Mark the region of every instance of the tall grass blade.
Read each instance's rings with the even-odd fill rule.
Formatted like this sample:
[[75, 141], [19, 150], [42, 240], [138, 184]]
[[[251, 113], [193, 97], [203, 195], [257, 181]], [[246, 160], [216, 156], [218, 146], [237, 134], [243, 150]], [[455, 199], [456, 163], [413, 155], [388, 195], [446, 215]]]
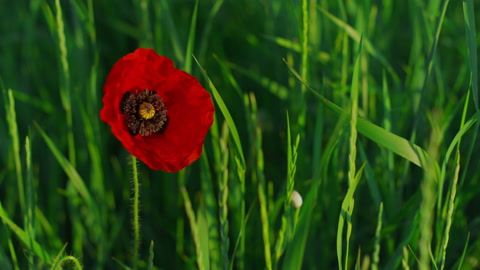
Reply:
[[[449, 232], [451, 224], [451, 216], [448, 215], [453, 213], [454, 209], [451, 208], [454, 206], [455, 195], [457, 188], [458, 178], [459, 178], [457, 170], [460, 165], [460, 148], [462, 136], [463, 136], [465, 131], [461, 132], [465, 126], [467, 130], [473, 125], [473, 121], [468, 121], [468, 125], [466, 127], [466, 119], [470, 97], [470, 89], [466, 95], [460, 122], [460, 130], [456, 135], [449, 146], [446, 153], [442, 164], [441, 177], [441, 183], [445, 183], [447, 172], [447, 165], [454, 147], [456, 147], [457, 154], [455, 160], [456, 164], [454, 178], [447, 194], [450, 194], [450, 198], [445, 203], [442, 210], [444, 218], [436, 222], [436, 232], [441, 241], [437, 241], [436, 252], [436, 259], [442, 269], [444, 266], [446, 252], [449, 236]], [[467, 167], [469, 162], [467, 159], [463, 166]], [[477, 132], [474, 132], [473, 138], [477, 137]], [[478, 131], [478, 123], [477, 121], [476, 131]], [[469, 160], [471, 151], [467, 156]], [[443, 187], [439, 187], [439, 190], [443, 190]], [[440, 207], [437, 208], [440, 212]]]
[[[425, 170], [435, 178], [438, 179], [440, 171], [437, 162], [431, 158], [429, 154], [423, 149], [417, 145], [374, 124], [362, 118], [358, 118], [357, 128], [359, 132], [373, 141], [383, 146]], [[308, 89], [328, 107], [336, 113], [341, 114], [344, 110], [324, 97], [312, 88], [306, 82], [302, 80], [300, 75], [287, 63], [286, 63], [291, 72], [303, 83], [307, 85]]]
[[[416, 135], [416, 133], [419, 122], [420, 116], [424, 112], [418, 108], [422, 108], [425, 101], [426, 95], [425, 95], [430, 76], [432, 72], [434, 65], [434, 61], [436, 54], [437, 47], [443, 23], [449, 2], [449, 0], [447, 0], [443, 3], [442, 12], [437, 23], [433, 43], [430, 50], [427, 62], [427, 67], [424, 79], [419, 101], [416, 109], [411, 138], [414, 142]], [[441, 196], [439, 196], [439, 203], [441, 199]]]
[[145, 0], [134, 1], [134, 3], [137, 3], [137, 11], [138, 15], [137, 16], [138, 20], [140, 23], [141, 34], [140, 41], [140, 47], [147, 48], [152, 48], [153, 46], [153, 36], [151, 28], [150, 19], [150, 11], [149, 2], [151, 1]]
[[[383, 99], [384, 111], [384, 117], [383, 122], [385, 130], [392, 132], [392, 120], [391, 109], [392, 111], [391, 105], [390, 90], [388, 86], [388, 82], [384, 71], [382, 74], [383, 85], [382, 86]], [[388, 179], [394, 179], [394, 159], [392, 151], [385, 151], [386, 159], [385, 157], [386, 162], [387, 170], [386, 174]], [[387, 189], [389, 193], [388, 197], [395, 198], [395, 181], [387, 181], [386, 186], [387, 184]]]
[[301, 269], [304, 261], [305, 251], [311, 223], [313, 211], [313, 209], [316, 203], [318, 194], [318, 188], [321, 182], [321, 174], [322, 172], [330, 161], [333, 151], [337, 145], [342, 131], [345, 124], [348, 120], [349, 115], [345, 112], [342, 112], [339, 120], [327, 143], [327, 146], [322, 156], [313, 179], [313, 184], [306, 196], [296, 225], [292, 241], [286, 251], [285, 257], [281, 268], [285, 270], [296, 269]]
[[55, 0], [56, 16], [56, 32], [58, 35], [58, 44], [60, 59], [60, 65], [61, 69], [60, 78], [60, 94], [63, 107], [65, 111], [65, 114], [67, 126], [68, 153], [69, 161], [74, 168], [76, 163], [75, 156], [75, 145], [73, 129], [72, 103], [71, 100], [71, 87], [69, 66], [68, 59], [68, 54], [65, 31], [64, 27], [65, 25], [63, 18], [62, 8], [59, 0]]
[[12, 239], [8, 236], [7, 235], [8, 250], [9, 248], [10, 255], [14, 269], [16, 270], [20, 270], [18, 260], [15, 249], [13, 243]]
[[199, 59], [203, 59], [205, 55], [205, 51], [206, 51], [208, 47], [208, 43], [212, 28], [213, 23], [215, 18], [218, 13], [224, 2], [224, 0], [217, 0], [210, 11], [202, 33], [200, 41], [199, 51], [198, 56], [199, 54]]
[[185, 209], [190, 225], [192, 235], [194, 242], [196, 254], [196, 258], [198, 269], [205, 270], [205, 265], [206, 265], [203, 261], [204, 257], [202, 248], [198, 225], [195, 216], [194, 212], [188, 192], [183, 185], [180, 187], [180, 191], [184, 204]]
[[251, 122], [255, 138], [254, 145], [256, 157], [255, 168], [252, 177], [257, 180], [257, 189], [260, 211], [261, 228], [263, 240], [263, 249], [266, 269], [272, 270], [272, 259], [270, 241], [270, 224], [268, 212], [268, 203], [265, 190], [266, 188], [266, 182], [264, 172], [264, 159], [262, 147], [262, 133], [257, 118], [257, 105], [255, 97], [253, 93], [250, 93], [249, 98], [250, 112]]
[[18, 190], [18, 196], [20, 208], [24, 214], [26, 209], [25, 202], [25, 194], [23, 178], [22, 173], [22, 166], [20, 152], [20, 143], [18, 130], [16, 113], [15, 106], [15, 102], [11, 88], [7, 90], [2, 89], [4, 98], [6, 113], [6, 119], [10, 136], [12, 141], [11, 144], [13, 152], [13, 156], [15, 168], [17, 186]]
[[196, 58], [192, 56], [199, 67], [203, 76], [212, 92], [214, 98], [228, 125], [240, 158], [242, 168], [245, 168], [245, 160], [239, 134], [234, 121], [231, 115], [222, 98], [214, 85], [210, 79], [206, 72]]
[[[266, 39], [271, 41], [277, 45], [284, 48], [288, 49], [294, 52], [301, 53], [302, 49], [301, 45], [297, 42], [280, 37], [272, 36], [265, 36]], [[316, 53], [312, 52], [312, 48], [308, 47], [310, 58], [324, 64], [328, 63], [332, 58], [331, 55], [326, 52], [322, 51]]]
[[[281, 100], [287, 100], [289, 92], [288, 88], [280, 84], [276, 81], [261, 75], [257, 73], [238, 66], [237, 65], [229, 64], [233, 69], [249, 77], [257, 82], [258, 84], [267, 89], [274, 95]], [[217, 57], [216, 56], [217, 61], [222, 65], [225, 75], [227, 73], [225, 64]]]
[[33, 108], [37, 109], [43, 112], [43, 113], [50, 114], [54, 113], [54, 107], [51, 103], [42, 101], [42, 100], [36, 97], [30, 95], [26, 93], [12, 89], [11, 89], [14, 99], [22, 102], [23, 103], [27, 104]]
[[468, 58], [470, 69], [470, 83], [471, 81], [473, 99], [475, 106], [476, 110], [480, 109], [479, 105], [478, 86], [478, 67], [477, 46], [476, 39], [477, 35], [475, 23], [475, 16], [474, 9], [473, 0], [463, 0], [464, 21], [465, 25], [466, 33], [467, 44]]
[[198, 0], [196, 0], [191, 19], [191, 21], [189, 33], [186, 50], [185, 58], [185, 62], [184, 69], [187, 73], [191, 73], [192, 69], [192, 59], [193, 51], [195, 40], [195, 35], [197, 19], [198, 9]]
[[93, 217], [97, 222], [99, 219], [99, 212], [97, 206], [92, 197], [83, 180], [71, 163], [65, 158], [55, 144], [39, 125], [35, 122], [34, 124], [42, 137], [64, 171], [71, 181], [79, 195], [82, 197], [85, 203], [90, 210], [89, 217]]
[[112, 259], [119, 265], [121, 269], [127, 270], [131, 270], [133, 269], [129, 267], [125, 264], [116, 258], [114, 256]]
[[[348, 157], [348, 186], [353, 188], [354, 191], [356, 187], [356, 160], [357, 148], [356, 149], [357, 138], [358, 103], [359, 87], [360, 56], [362, 45], [362, 41], [361, 39], [358, 51], [354, 66], [352, 79], [351, 92], [351, 101], [350, 124], [349, 152]], [[352, 201], [347, 201], [345, 205], [342, 202], [342, 207], [337, 234], [337, 253], [339, 269], [342, 270], [342, 244], [343, 226], [344, 218], [347, 218], [347, 235], [345, 252], [346, 251], [344, 263], [344, 268], [348, 270], [349, 246], [349, 240], [352, 228], [351, 217], [354, 208], [353, 193], [352, 194], [352, 198], [345, 198], [345, 200], [350, 200]]]
[[284, 197], [285, 197], [283, 204], [283, 214], [281, 218], [281, 227], [278, 233], [278, 239], [275, 246], [274, 259], [274, 268], [276, 269], [282, 254], [285, 248], [284, 245], [288, 244], [291, 239], [291, 235], [287, 231], [287, 227], [289, 223], [288, 217], [289, 217], [291, 210], [291, 203], [292, 193], [294, 189], [297, 160], [298, 155], [297, 151], [300, 140], [299, 134], [296, 136], [296, 140], [295, 144], [292, 144], [290, 124], [289, 116], [287, 111], [287, 178]]
[[[157, 18], [155, 19], [160, 20], [161, 18], [164, 24], [165, 24], [167, 29], [166, 33], [168, 33], [168, 38], [171, 42], [173, 49], [173, 53], [177, 59], [181, 62], [185, 62], [184, 55], [185, 51], [184, 50], [178, 36], [179, 31], [176, 26], [175, 22], [174, 22], [172, 17], [174, 13], [171, 10], [170, 5], [170, 1], [164, 0], [155, 1], [156, 6], [155, 10]], [[159, 41], [158, 43], [164, 43]]]
[[26, 247], [32, 247], [31, 251], [35, 253], [40, 259], [47, 263], [51, 263], [52, 259], [47, 251], [36, 241], [31, 239], [30, 235], [22, 229], [9, 218], [0, 201], [0, 218], [10, 229]]
[[409, 263], [409, 258], [408, 256], [409, 252], [407, 248], [405, 247], [403, 247], [402, 252], [402, 261], [401, 261], [403, 269], [408, 270], [410, 270]]
[[[25, 150], [26, 156], [25, 160], [26, 170], [25, 168], [26, 174], [26, 202], [25, 225], [25, 231], [29, 234], [31, 243], [30, 244], [30, 249], [33, 249], [33, 241], [35, 240], [36, 230], [35, 210], [36, 204], [34, 189], [33, 176], [32, 166], [31, 145], [29, 137], [27, 135], [25, 142]], [[32, 256], [29, 256], [29, 259], [32, 260]]]
[[[381, 204], [382, 202], [382, 197], [383, 197], [380, 191], [379, 185], [375, 177], [374, 170], [370, 164], [368, 162], [368, 158], [365, 149], [365, 147], [360, 144], [358, 145], [359, 149], [360, 158], [362, 162], [362, 163], [366, 163], [364, 171], [365, 171], [365, 178], [367, 183], [374, 202], [376, 206]], [[392, 178], [386, 178], [389, 179], [394, 179]]]
[[[233, 268], [234, 261], [237, 269], [245, 269], [245, 243], [246, 239], [245, 235], [246, 215], [246, 185], [245, 181], [246, 175], [246, 165], [244, 160], [234, 151], [232, 151], [231, 159], [235, 169], [236, 175], [231, 175], [239, 178], [237, 179], [233, 178], [229, 185], [232, 190], [230, 208], [232, 224], [231, 228], [232, 234], [238, 234], [230, 263], [229, 269]], [[243, 105], [248, 109], [248, 98], [246, 94], [244, 94], [226, 63], [214, 54], [214, 58], [220, 66], [221, 70], [227, 81], [233, 87], [239, 99], [243, 97]], [[222, 156], [221, 152], [218, 148], [218, 133], [214, 125], [212, 129], [212, 139], [215, 156], [215, 164], [222, 164]], [[238, 149], [235, 141], [229, 140], [227, 145], [231, 150]], [[251, 130], [252, 126], [249, 122], [251, 117], [248, 114], [248, 110], [245, 110], [247, 114], [246, 117], [247, 122], [245, 125], [249, 131]], [[218, 169], [217, 174], [219, 178], [223, 177], [223, 171]], [[217, 139], [215, 140], [214, 134]], [[251, 138], [251, 132], [249, 134]]]
[[455, 204], [457, 192], [457, 187], [459, 175], [460, 167], [460, 154], [459, 150], [457, 150], [455, 171], [450, 189], [450, 196], [448, 200], [448, 210], [446, 218], [446, 223], [443, 237], [442, 238], [440, 252], [440, 256], [437, 260], [440, 270], [444, 269], [446, 257], [446, 251], [448, 246], [450, 235], [450, 230], [452, 225], [453, 219], [453, 215], [455, 208]]
[[[440, 181], [433, 179], [432, 175], [424, 174], [422, 182], [420, 186], [421, 198], [420, 206], [418, 211], [419, 215], [419, 239], [418, 243], [419, 257], [418, 265], [419, 269], [429, 270], [431, 268], [432, 262], [435, 262], [432, 253], [432, 244], [434, 232], [433, 228], [435, 224], [434, 216], [434, 212], [436, 197], [441, 195], [437, 194], [436, 185]], [[432, 153], [432, 157], [438, 157], [438, 152], [440, 147], [441, 137], [438, 126], [433, 126], [430, 138], [429, 152]], [[431, 122], [436, 123], [436, 120]]]
[[336, 17], [327, 11], [319, 7], [319, 10], [329, 18], [333, 22], [339, 27], [343, 29], [350, 37], [358, 43], [362, 40], [363, 46], [367, 52], [375, 58], [383, 65], [394, 80], [396, 85], [400, 83], [400, 79], [386, 58], [382, 55], [380, 51], [377, 50], [367, 38], [362, 37], [361, 33], [360, 33], [349, 25], [340, 19]]
[[362, 43], [362, 39], [359, 44], [358, 50], [354, 66], [352, 79], [351, 90], [351, 111], [350, 128], [349, 149], [348, 164], [349, 168], [348, 173], [348, 180], [349, 186], [353, 183], [356, 173], [356, 160], [357, 150], [356, 146], [357, 142], [357, 133], [358, 111], [359, 82], [360, 62]]
[[[353, 180], [349, 187], [342, 203], [341, 210], [338, 223], [337, 232], [336, 244], [337, 254], [338, 266], [340, 270], [344, 269], [348, 269], [349, 248], [352, 226], [351, 218], [353, 213], [354, 203], [354, 199], [353, 197], [361, 177], [361, 175], [366, 164], [364, 163]], [[344, 227], [346, 222], [347, 224], [347, 230], [345, 240], [346, 245], [345, 250], [345, 257], [343, 262], [343, 245]]]
[[462, 138], [465, 134], [480, 118], [480, 111], [477, 111], [470, 119], [461, 126], [460, 130], [456, 133], [454, 137], [450, 143], [444, 156], [443, 163], [442, 161], [441, 175], [442, 183], [445, 179], [445, 177], [447, 168], [447, 164], [453, 151], [454, 151], [455, 147], [457, 147], [461, 141]]
[[458, 268], [456, 269], [463, 269], [463, 266], [462, 268], [465, 259], [466, 253], [467, 255], [467, 250], [469, 243], [470, 237], [470, 233], [468, 233], [467, 238], [465, 242], [464, 248], [462, 254], [462, 255], [459, 259], [458, 264], [457, 262]]
[[[237, 70], [238, 71], [243, 73], [248, 76], [250, 76], [250, 75], [254, 76], [254, 73], [246, 70], [230, 63], [226, 63], [226, 61], [221, 59], [221, 58], [216, 55], [213, 55], [213, 57], [217, 62], [220, 66], [221, 70], [228, 81], [234, 89], [239, 97], [243, 97], [243, 93], [242, 90], [237, 81], [233, 75], [231, 70], [230, 67]], [[256, 80], [256, 77], [250, 77], [255, 80]]]
[[379, 207], [379, 211], [377, 225], [375, 236], [375, 242], [374, 251], [372, 255], [372, 260], [371, 269], [374, 270], [378, 270], [379, 263], [380, 257], [380, 253], [381, 247], [380, 249], [381, 239], [382, 222], [383, 216], [383, 202], [381, 202]]
[[203, 255], [202, 261], [205, 265], [205, 269], [215, 269], [211, 267], [210, 258], [210, 252], [209, 231], [205, 205], [201, 203], [200, 207], [197, 212], [197, 218], [198, 232], [199, 234], [201, 254]]
[[218, 188], [219, 192], [218, 199], [219, 215], [220, 229], [221, 251], [221, 256], [223, 263], [223, 269], [227, 269], [230, 261], [229, 256], [229, 248], [230, 244], [229, 233], [228, 205], [229, 191], [229, 151], [227, 143], [229, 136], [229, 131], [228, 126], [225, 122], [222, 128], [222, 134], [219, 142], [222, 155], [220, 166], [220, 171], [223, 172], [219, 175], [218, 182]]
[[204, 194], [204, 198], [205, 216], [206, 222], [209, 247], [209, 254], [211, 269], [214, 270], [221, 268], [220, 255], [220, 251], [218, 247], [221, 246], [220, 238], [219, 233], [219, 214], [217, 205], [218, 201], [215, 196], [213, 184], [213, 178], [209, 167], [207, 154], [204, 148], [203, 153], [200, 159], [201, 163], [201, 182], [202, 190]]
[[[252, 212], [254, 209], [255, 204], [252, 204], [245, 216], [243, 220], [243, 224], [241, 224], [241, 228], [233, 249], [233, 254], [237, 254], [238, 256], [238, 251], [241, 247], [243, 241], [244, 242], [246, 230], [246, 226], [250, 217]], [[237, 264], [239, 265], [238, 269], [244, 269], [244, 263], [242, 260], [239, 264], [238, 261], [239, 259], [237, 255]], [[233, 270], [234, 263], [234, 259], [230, 260], [229, 270]], [[245, 254], [241, 253], [242, 257], [240, 259], [244, 260], [243, 255]]]

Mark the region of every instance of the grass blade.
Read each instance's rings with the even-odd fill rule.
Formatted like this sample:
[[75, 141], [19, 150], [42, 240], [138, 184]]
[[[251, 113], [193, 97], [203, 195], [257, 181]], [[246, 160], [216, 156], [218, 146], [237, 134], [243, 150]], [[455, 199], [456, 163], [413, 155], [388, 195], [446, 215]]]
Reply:
[[192, 67], [192, 58], [195, 39], [195, 34], [197, 18], [198, 10], [198, 0], [196, 0], [195, 3], [194, 9], [192, 14], [190, 27], [185, 56], [185, 62], [184, 69], [187, 73], [191, 73]]
[[382, 224], [383, 212], [383, 202], [381, 202], [379, 207], [379, 211], [377, 225], [375, 236], [375, 242], [374, 251], [372, 255], [372, 262], [371, 269], [373, 270], [377, 270], [378, 268], [379, 261], [380, 257], [380, 253], [381, 235]]
[[153, 46], [153, 37], [150, 22], [149, 10], [150, 10], [149, 6], [148, 6], [150, 1], [146, 0], [140, 0], [138, 1], [134, 1], [134, 3], [137, 3], [137, 15], [138, 20], [140, 23], [141, 33], [141, 37], [139, 37], [140, 41], [140, 47], [147, 48], [152, 48]]
[[[391, 132], [392, 128], [391, 104], [391, 100], [386, 75], [383, 71], [382, 76], [383, 84], [382, 89], [384, 104], [384, 111], [385, 117], [384, 115], [383, 123], [385, 130]], [[384, 151], [385, 156], [386, 155], [385, 159], [387, 167], [387, 172], [386, 174], [389, 180], [394, 178], [394, 157], [392, 151]], [[395, 183], [394, 181], [389, 181], [385, 184], [387, 185], [387, 189], [389, 193], [388, 197], [394, 198], [395, 188], [394, 189]], [[381, 203], [377, 201], [376, 203]]]
[[[440, 181], [433, 179], [432, 175], [425, 173], [420, 186], [421, 196], [420, 208], [417, 210], [420, 218], [418, 231], [419, 233], [418, 249], [419, 255], [418, 268], [429, 270], [434, 261], [431, 248], [433, 240], [434, 232], [433, 228], [435, 224], [434, 216], [434, 212], [436, 197], [440, 197], [442, 195], [437, 194], [437, 189], [436, 185]], [[439, 129], [438, 126], [433, 126], [429, 141], [430, 141], [429, 149], [433, 156], [433, 157], [437, 157], [441, 142]], [[431, 122], [436, 123], [436, 120]]]
[[[378, 210], [378, 205], [382, 204], [382, 197], [383, 197], [380, 191], [380, 188], [375, 177], [374, 171], [372, 167], [368, 162], [368, 158], [365, 149], [365, 147], [361, 144], [358, 145], [359, 149], [359, 152], [361, 160], [362, 163], [366, 161], [365, 170], [365, 177], [371, 194], [376, 207], [377, 207]], [[389, 178], [387, 179], [391, 179], [393, 178]]]
[[[349, 240], [352, 226], [351, 221], [351, 214], [352, 216], [354, 206], [353, 193], [358, 183], [356, 175], [356, 160], [357, 148], [356, 149], [357, 138], [358, 102], [358, 88], [360, 55], [362, 42], [360, 40], [359, 48], [354, 66], [351, 89], [351, 100], [350, 125], [349, 151], [348, 158], [348, 181], [349, 191], [352, 189], [351, 198], [349, 196], [348, 198], [349, 192], [348, 192], [342, 204], [342, 208], [337, 229], [337, 256], [339, 269], [348, 269], [349, 247]], [[343, 246], [342, 248], [343, 229], [345, 218], [347, 221], [347, 226], [346, 253], [343, 268], [342, 266], [342, 258]]]
[[203, 59], [204, 55], [205, 57], [205, 52], [209, 46], [208, 45], [209, 39], [211, 32], [213, 23], [215, 18], [218, 13], [224, 2], [224, 0], [217, 0], [213, 6], [204, 25], [203, 31], [201, 36], [198, 57], [199, 55], [199, 59]]
[[66, 174], [67, 174], [74, 185], [78, 193], [82, 196], [86, 203], [90, 206], [95, 206], [94, 202], [82, 178], [81, 177], [69, 161], [64, 157], [60, 151], [49, 137], [35, 121], [35, 125], [48, 146], [54, 155]]
[[[49, 148], [68, 177], [75, 188], [76, 192], [82, 197], [86, 205], [89, 210], [88, 214], [88, 218], [89, 222], [92, 222], [93, 228], [100, 225], [100, 220], [101, 220], [98, 208], [83, 180], [71, 163], [64, 157], [60, 151], [49, 137], [40, 127], [35, 121], [34, 123], [37, 129]], [[102, 237], [102, 235], [96, 235], [103, 230], [92, 230], [91, 232], [95, 234], [95, 237]]]
[[302, 207], [301, 208], [300, 215], [294, 233], [292, 241], [287, 250], [285, 256], [282, 266], [282, 269], [286, 270], [295, 269], [301, 269], [303, 262], [307, 240], [309, 235], [310, 225], [312, 219], [313, 209], [317, 201], [318, 189], [320, 185], [320, 177], [322, 172], [326, 167], [332, 156], [333, 151], [337, 145], [344, 126], [348, 119], [348, 114], [344, 111], [341, 115], [339, 120], [327, 143], [327, 147], [324, 152], [318, 165], [317, 166], [318, 168], [313, 178], [313, 184], [306, 196]]
[[466, 33], [468, 57], [470, 68], [470, 78], [472, 89], [472, 93], [475, 106], [476, 110], [480, 109], [479, 105], [478, 88], [478, 78], [477, 47], [476, 40], [477, 34], [475, 24], [475, 18], [473, 2], [472, 0], [463, 0], [464, 21], [465, 25]]
[[470, 238], [470, 233], [468, 233], [467, 238], [465, 242], [464, 248], [462, 254], [462, 255], [459, 260], [457, 266], [458, 264], [458, 268], [456, 269], [464, 269], [462, 268], [465, 257], [467, 253], [467, 250]]
[[455, 171], [451, 186], [450, 196], [448, 202], [448, 210], [446, 218], [446, 223], [443, 238], [442, 236], [442, 241], [440, 253], [439, 264], [440, 265], [439, 270], [443, 270], [445, 265], [446, 251], [448, 246], [450, 234], [451, 224], [452, 226], [453, 215], [455, 208], [456, 197], [457, 191], [457, 185], [459, 177], [460, 165], [460, 153], [457, 149], [456, 162]]
[[443, 183], [445, 176], [447, 168], [447, 164], [454, 149], [461, 141], [462, 138], [469, 129], [479, 120], [480, 120], [480, 111], [477, 111], [469, 120], [462, 125], [460, 129], [452, 140], [445, 154], [442, 165], [441, 172], [441, 177]]
[[[281, 37], [271, 36], [265, 36], [265, 40], [266, 39], [274, 43], [279, 46], [290, 50], [294, 52], [301, 52], [301, 47], [299, 43]], [[312, 52], [312, 48], [309, 48], [310, 59], [313, 59], [323, 64], [324, 64], [328, 63], [331, 59], [331, 55], [326, 52], [322, 51], [314, 54]]]
[[218, 182], [218, 187], [219, 193], [218, 197], [219, 215], [220, 226], [221, 248], [221, 254], [223, 261], [223, 269], [228, 269], [229, 262], [229, 258], [228, 253], [230, 244], [229, 235], [228, 203], [229, 193], [229, 151], [227, 143], [228, 139], [229, 133], [228, 125], [224, 123], [222, 127], [222, 133], [221, 137], [219, 141], [222, 155], [220, 166], [220, 171], [223, 172], [219, 175]]
[[[301, 73], [300, 73], [302, 77], [305, 81], [309, 81], [308, 75], [309, 71], [308, 45], [309, 33], [309, 27], [310, 23], [309, 21], [309, 17], [308, 0], [302, 0], [302, 25], [301, 48]], [[306, 91], [306, 86], [302, 84], [301, 87], [301, 94], [303, 95]]]
[[[156, 38], [157, 38], [156, 43], [163, 44], [162, 40], [157, 40], [160, 38], [164, 38], [167, 36], [170, 41], [173, 48], [173, 53], [177, 59], [181, 62], [185, 61], [183, 53], [185, 53], [183, 49], [182, 44], [179, 39], [178, 34], [180, 32], [177, 28], [176, 24], [173, 20], [172, 15], [174, 14], [171, 10], [170, 6], [172, 1], [163, 0], [158, 1], [152, 1], [155, 6], [154, 10], [156, 13], [157, 20], [162, 20], [163, 25], [154, 24], [154, 27], [159, 27], [165, 25], [167, 29], [165, 32], [166, 36], [158, 35], [157, 33]], [[162, 31], [160, 30], [155, 32]]]
[[[287, 100], [289, 92], [288, 88], [280, 84], [276, 81], [266, 77], [262, 76], [257, 73], [238, 66], [233, 64], [229, 64], [233, 69], [249, 77], [254, 80], [260, 85], [266, 89], [267, 89], [274, 95], [281, 100]], [[228, 71], [226, 66], [217, 56], [216, 59], [221, 65], [224, 72], [227, 76], [231, 76]]]
[[[34, 189], [33, 177], [32, 164], [31, 149], [31, 145], [28, 135], [25, 141], [25, 146], [26, 156], [25, 160], [27, 177], [26, 178], [26, 211], [24, 221], [25, 219], [25, 229], [29, 236], [31, 241], [30, 248], [33, 249], [33, 242], [35, 239], [36, 232], [35, 229], [35, 211], [36, 203]], [[29, 259], [32, 260], [31, 256]]]
[[198, 226], [193, 209], [190, 198], [187, 191], [184, 186], [180, 186], [180, 192], [183, 199], [184, 203], [185, 210], [190, 224], [192, 236], [194, 240], [194, 242], [196, 253], [196, 257], [198, 269], [202, 270], [206, 269], [203, 260], [204, 256], [203, 255], [200, 236], [199, 234], [199, 230]]
[[262, 135], [257, 117], [257, 105], [255, 97], [253, 93], [249, 93], [248, 100], [251, 123], [253, 130], [254, 140], [255, 164], [255, 168], [253, 172], [253, 182], [256, 183], [260, 210], [261, 229], [263, 240], [263, 250], [266, 267], [266, 269], [271, 270], [272, 268], [272, 259], [270, 241], [270, 223], [268, 211], [268, 203], [267, 196], [265, 191], [266, 187], [266, 183], [264, 171], [264, 159], [262, 145]]
[[7, 237], [8, 247], [10, 254], [12, 263], [15, 270], [20, 270], [18, 261], [17, 257], [13, 243], [12, 239], [10, 237], [8, 232]]
[[68, 55], [65, 31], [61, 3], [60, 5], [60, 0], [55, 0], [56, 14], [56, 32], [58, 35], [58, 46], [60, 58], [61, 73], [60, 82], [60, 94], [63, 107], [65, 111], [65, 114], [67, 126], [67, 134], [69, 155], [69, 160], [74, 168], [76, 163], [75, 156], [75, 144], [73, 130], [72, 101], [71, 103], [71, 90], [70, 75], [68, 59]]
[[300, 136], [298, 134], [296, 138], [295, 144], [292, 145], [291, 133], [289, 116], [287, 111], [287, 179], [285, 189], [284, 201], [283, 206], [284, 204], [283, 210], [284, 212], [281, 218], [281, 227], [278, 234], [278, 239], [275, 247], [274, 260], [274, 266], [275, 270], [278, 267], [276, 267], [284, 250], [284, 245], [288, 243], [291, 239], [291, 235], [287, 234], [288, 218], [289, 213], [290, 215], [292, 193], [295, 185], [295, 180], [296, 166], [298, 153], [297, 151], [300, 140]]
[[[354, 204], [354, 200], [353, 196], [360, 180], [361, 175], [365, 166], [365, 162], [359, 170], [357, 174], [350, 185], [342, 203], [337, 230], [337, 237], [336, 241], [337, 247], [337, 252], [338, 266], [340, 270], [344, 269], [348, 269], [349, 247], [352, 226], [351, 217], [353, 213]], [[344, 227], [346, 221], [347, 223], [346, 246], [345, 248], [346, 252], [345, 256], [344, 263], [342, 263], [343, 253], [343, 239]]]
[[208, 85], [212, 92], [214, 98], [228, 125], [237, 150], [240, 157], [241, 165], [244, 170], [245, 166], [245, 160], [239, 134], [234, 121], [231, 115], [222, 98], [214, 85], [210, 79], [206, 72], [196, 58], [193, 55], [193, 57], [200, 69], [202, 74], [207, 82]]
[[468, 62], [470, 65], [470, 80], [472, 84], [473, 101], [475, 104], [475, 109], [480, 110], [478, 102], [478, 80], [477, 47], [477, 32], [475, 29], [475, 16], [473, 4], [473, 0], [463, 0], [463, 10], [465, 26], [465, 32], [467, 40]]
[[47, 263], [51, 263], [52, 259], [49, 254], [39, 243], [32, 239], [28, 233], [27, 233], [11, 220], [8, 216], [0, 201], [0, 218], [15, 234], [23, 244], [27, 247], [32, 247], [32, 251], [40, 258]]
[[210, 243], [209, 242], [209, 231], [207, 218], [206, 213], [205, 205], [203, 203], [198, 210], [197, 215], [197, 222], [200, 241], [200, 247], [202, 251], [202, 255], [203, 255], [202, 261], [205, 265], [205, 269], [211, 269], [209, 247]]
[[204, 201], [206, 225], [208, 230], [207, 232], [209, 245], [209, 253], [211, 268], [213, 270], [220, 269], [220, 252], [217, 247], [221, 245], [219, 233], [219, 228], [218, 219], [219, 215], [217, 203], [218, 201], [216, 198], [213, 185], [213, 178], [209, 167], [207, 154], [204, 148], [201, 158], [201, 182], [202, 190], [204, 194]]
[[18, 197], [21, 210], [25, 213], [25, 197], [24, 184], [23, 180], [22, 171], [20, 151], [20, 143], [18, 130], [16, 113], [15, 108], [15, 102], [11, 88], [7, 90], [3, 90], [5, 104], [6, 114], [6, 120], [8, 125], [8, 129], [12, 140], [12, 144], [11, 142], [13, 152], [15, 168], [17, 185], [18, 189]]
[[[395, 153], [403, 157], [411, 162], [427, 171], [429, 174], [433, 175], [435, 179], [438, 179], [440, 173], [438, 163], [430, 157], [430, 155], [423, 149], [417, 145], [374, 124], [362, 118], [358, 118], [357, 128], [359, 132], [373, 141], [385, 147]], [[324, 97], [308, 85], [294, 69], [287, 63], [286, 63], [291, 72], [303, 83], [307, 85], [308, 89], [328, 107], [335, 112], [339, 114], [342, 114], [344, 110]]]
[[400, 83], [400, 79], [392, 67], [387, 60], [372, 44], [368, 39], [363, 37], [359, 32], [343, 21], [333, 15], [327, 11], [321, 8], [318, 9], [329, 18], [333, 22], [339, 27], [343, 29], [350, 37], [358, 43], [362, 42], [364, 47], [366, 51], [379, 61], [386, 69], [392, 77], [397, 85]]
[[360, 62], [361, 51], [362, 45], [362, 41], [360, 41], [359, 47], [354, 66], [352, 79], [351, 92], [351, 109], [350, 128], [349, 151], [348, 163], [349, 168], [348, 173], [348, 180], [349, 186], [353, 183], [356, 173], [356, 158], [357, 150], [356, 146], [357, 140], [357, 132], [358, 110], [359, 82]]

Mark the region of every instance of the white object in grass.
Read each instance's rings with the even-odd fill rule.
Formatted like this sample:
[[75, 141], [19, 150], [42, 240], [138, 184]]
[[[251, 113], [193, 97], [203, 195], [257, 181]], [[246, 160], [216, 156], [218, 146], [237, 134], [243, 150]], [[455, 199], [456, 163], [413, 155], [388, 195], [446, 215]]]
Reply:
[[295, 190], [293, 190], [291, 196], [291, 201], [292, 205], [296, 208], [300, 208], [302, 206], [303, 202], [302, 196]]

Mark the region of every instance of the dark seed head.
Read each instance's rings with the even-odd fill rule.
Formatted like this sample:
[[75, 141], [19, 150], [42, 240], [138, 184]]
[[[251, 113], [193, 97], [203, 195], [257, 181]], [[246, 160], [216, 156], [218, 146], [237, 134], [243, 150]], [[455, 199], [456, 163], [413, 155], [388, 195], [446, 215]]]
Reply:
[[121, 113], [126, 115], [126, 123], [130, 133], [133, 135], [140, 134], [143, 136], [147, 136], [156, 133], [161, 133], [165, 130], [168, 120], [166, 108], [162, 100], [156, 93], [156, 91], [143, 90], [137, 89], [131, 89], [134, 91], [126, 92], [123, 97], [120, 106]]

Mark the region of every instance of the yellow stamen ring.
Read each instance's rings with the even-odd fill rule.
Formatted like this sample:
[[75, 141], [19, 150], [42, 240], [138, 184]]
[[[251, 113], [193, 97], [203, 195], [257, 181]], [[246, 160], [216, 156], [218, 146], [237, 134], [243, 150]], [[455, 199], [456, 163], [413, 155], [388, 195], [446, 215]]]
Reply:
[[149, 119], [153, 118], [155, 114], [155, 110], [154, 106], [150, 103], [146, 102], [143, 102], [139, 107], [139, 115], [143, 118], [148, 120]]

